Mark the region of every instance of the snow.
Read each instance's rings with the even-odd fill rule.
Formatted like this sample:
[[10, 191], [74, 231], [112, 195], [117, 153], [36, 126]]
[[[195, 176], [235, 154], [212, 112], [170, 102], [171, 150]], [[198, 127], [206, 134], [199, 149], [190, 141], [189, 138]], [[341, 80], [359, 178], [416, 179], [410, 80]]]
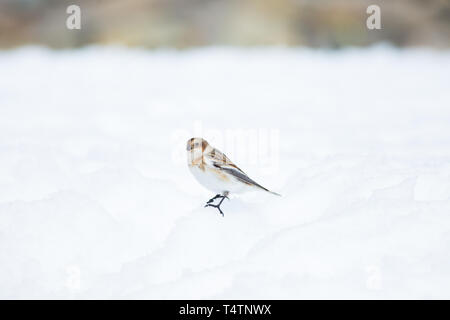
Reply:
[[[35, 46], [0, 52], [0, 298], [182, 298], [212, 299], [385, 298], [450, 298], [450, 52], [421, 49], [400, 50], [384, 46], [336, 51], [277, 48], [202, 48], [183, 51], [164, 49], [152, 51], [114, 47], [95, 47], [57, 52]], [[223, 203], [224, 218], [213, 208], [202, 207], [213, 194], [202, 188], [192, 177], [185, 163], [185, 142], [193, 136], [202, 136], [225, 153], [255, 181], [284, 196], [280, 197], [259, 193], [233, 197]]]

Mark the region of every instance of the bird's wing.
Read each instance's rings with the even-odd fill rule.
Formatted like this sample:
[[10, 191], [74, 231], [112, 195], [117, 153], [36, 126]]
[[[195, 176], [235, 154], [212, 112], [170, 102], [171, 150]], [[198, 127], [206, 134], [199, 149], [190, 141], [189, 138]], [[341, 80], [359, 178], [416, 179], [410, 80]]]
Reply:
[[240, 181], [246, 184], [255, 186], [275, 195], [280, 195], [273, 192], [260, 185], [249, 177], [238, 167], [224, 154], [216, 149], [214, 149], [209, 152], [205, 154], [206, 160], [213, 166], [231, 175]]
[[213, 148], [204, 153], [204, 158], [207, 163], [213, 166], [228, 167], [233, 168], [238, 171], [245, 175], [247, 175], [238, 167], [224, 154], [218, 150]]
[[227, 173], [233, 176], [242, 182], [251, 185], [258, 187], [266, 191], [270, 191], [269, 190], [260, 185], [253, 180], [244, 173], [241, 171], [236, 169], [236, 168], [225, 165], [222, 165], [215, 163], [214, 166]]

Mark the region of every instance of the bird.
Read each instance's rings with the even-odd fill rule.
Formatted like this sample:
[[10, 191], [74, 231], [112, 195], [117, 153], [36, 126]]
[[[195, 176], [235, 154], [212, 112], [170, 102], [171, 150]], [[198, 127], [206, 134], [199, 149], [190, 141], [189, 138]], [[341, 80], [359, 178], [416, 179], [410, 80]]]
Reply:
[[[224, 216], [221, 206], [224, 199], [229, 199], [228, 194], [240, 193], [257, 189], [264, 191], [277, 196], [282, 196], [262, 186], [253, 180], [230, 160], [227, 156], [217, 149], [213, 147], [203, 138], [190, 138], [187, 143], [187, 154], [188, 166], [191, 172], [200, 184], [211, 191], [217, 193], [214, 197], [207, 201], [205, 207], [212, 207], [217, 208], [220, 214]], [[220, 198], [220, 202], [216, 205], [213, 201]]]

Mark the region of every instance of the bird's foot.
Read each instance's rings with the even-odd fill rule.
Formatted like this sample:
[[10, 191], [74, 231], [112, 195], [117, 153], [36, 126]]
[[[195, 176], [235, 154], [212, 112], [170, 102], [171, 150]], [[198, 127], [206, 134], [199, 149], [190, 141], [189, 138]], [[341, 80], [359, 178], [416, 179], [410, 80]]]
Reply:
[[220, 207], [220, 205], [207, 204], [207, 205], [204, 206], [207, 207], [213, 207], [218, 209], [220, 214], [223, 216], [224, 216], [224, 214]]
[[[222, 195], [218, 194], [213, 198], [208, 201], [205, 206], [206, 207], [213, 207], [218, 209], [220, 214], [223, 216], [224, 216], [224, 214], [220, 207], [224, 199], [227, 198], [229, 200], [228, 196], [226, 195]], [[216, 198], [221, 198], [220, 202], [217, 205], [211, 204]]]
[[[215, 199], [222, 197], [222, 195], [220, 194], [218, 194], [212, 198], [209, 200], [208, 200], [206, 204], [208, 204], [212, 203]], [[205, 206], [206, 207], [208, 205], [205, 205]]]

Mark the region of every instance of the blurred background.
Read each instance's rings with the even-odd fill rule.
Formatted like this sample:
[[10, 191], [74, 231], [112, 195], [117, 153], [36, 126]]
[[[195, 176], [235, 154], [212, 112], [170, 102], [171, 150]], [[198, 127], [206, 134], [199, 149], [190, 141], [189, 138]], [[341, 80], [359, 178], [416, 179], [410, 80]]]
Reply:
[[[450, 43], [450, 0], [444, 0], [231, 0], [36, 0], [0, 0], [0, 48], [10, 48], [24, 45], [37, 44], [57, 48], [68, 48], [96, 44], [112, 44], [150, 48], [159, 47], [183, 48], [201, 46], [271, 46], [275, 45], [338, 48], [344, 46], [366, 46], [380, 42], [386, 42], [398, 46], [429, 46], [439, 48], [448, 48]], [[66, 8], [73, 3], [81, 7], [82, 30], [68, 30], [65, 25], [67, 17]], [[366, 29], [367, 7], [372, 4], [380, 5], [382, 30], [370, 30]]]

